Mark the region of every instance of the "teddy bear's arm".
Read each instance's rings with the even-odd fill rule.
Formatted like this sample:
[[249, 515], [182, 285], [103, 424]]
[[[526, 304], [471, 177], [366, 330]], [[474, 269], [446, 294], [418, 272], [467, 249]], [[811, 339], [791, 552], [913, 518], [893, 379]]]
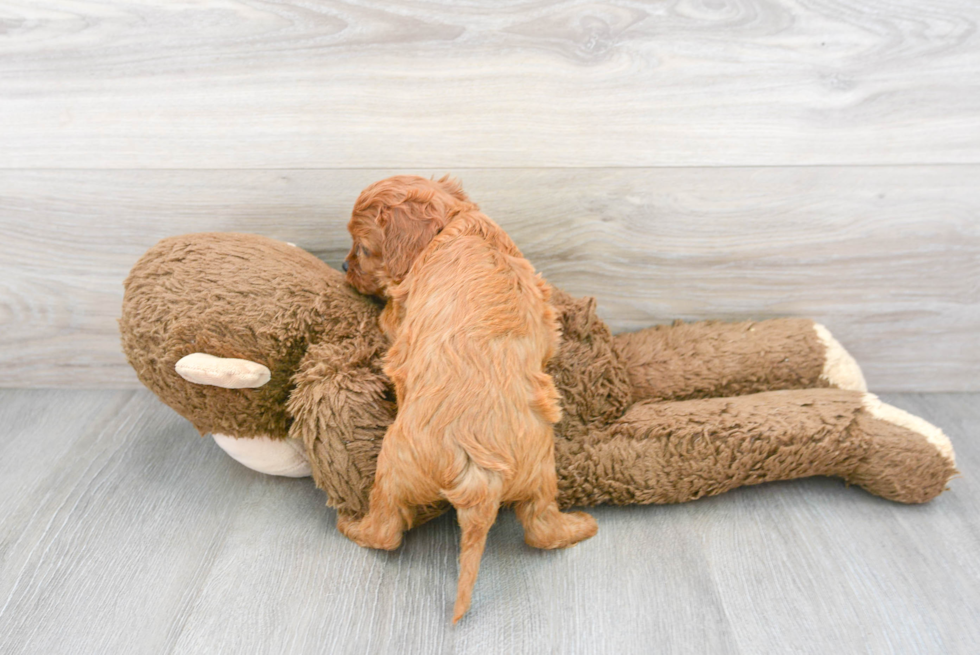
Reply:
[[[295, 386], [288, 403], [288, 410], [293, 419], [289, 436], [304, 445], [315, 483], [328, 494], [328, 505], [338, 510], [338, 521], [366, 514], [370, 489], [373, 484], [377, 457], [387, 428], [394, 420], [396, 408], [389, 380], [381, 371], [381, 356], [386, 345], [379, 334], [338, 343], [322, 343], [310, 347], [293, 378]], [[412, 524], [416, 526], [440, 515], [448, 509], [446, 502], [418, 508]]]
[[636, 400], [674, 400], [742, 395], [773, 390], [830, 387], [859, 391], [867, 390], [861, 370], [853, 359], [823, 326], [807, 319], [788, 318], [732, 323], [714, 321], [660, 326], [615, 336], [615, 343], [626, 364]]
[[555, 440], [561, 505], [678, 503], [721, 493], [740, 486], [819, 475], [836, 476], [887, 499], [909, 503], [926, 502], [939, 494], [956, 471], [951, 444], [937, 427], [898, 409], [881, 403], [872, 394], [836, 389], [816, 389], [767, 392], [739, 397], [637, 403], [620, 420], [582, 440]]
[[303, 444], [310, 462], [315, 483], [327, 493], [329, 505], [346, 514], [360, 514], [366, 511], [368, 492], [373, 481], [375, 464], [386, 429], [394, 419], [395, 407], [388, 382], [379, 369], [384, 343], [378, 334], [378, 338], [352, 338], [343, 342], [320, 343], [310, 346], [292, 379], [294, 386], [286, 408], [293, 419], [289, 435]]

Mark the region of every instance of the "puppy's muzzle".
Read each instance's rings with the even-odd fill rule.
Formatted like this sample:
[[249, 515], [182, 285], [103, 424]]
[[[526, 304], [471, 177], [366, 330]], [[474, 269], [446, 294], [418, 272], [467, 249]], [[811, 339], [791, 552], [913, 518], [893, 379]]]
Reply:
[[344, 261], [342, 264], [342, 269], [345, 274], [348, 270], [349, 266], [347, 261]]

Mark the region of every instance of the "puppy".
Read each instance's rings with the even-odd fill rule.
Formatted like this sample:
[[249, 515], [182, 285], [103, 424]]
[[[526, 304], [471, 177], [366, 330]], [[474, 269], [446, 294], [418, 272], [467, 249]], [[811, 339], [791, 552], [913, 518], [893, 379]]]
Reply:
[[346, 536], [363, 546], [386, 549], [398, 548], [404, 531], [413, 525], [417, 509], [445, 499], [455, 507], [462, 530], [459, 579], [453, 623], [468, 610], [488, 532], [502, 503], [513, 503], [529, 546], [561, 549], [593, 536], [598, 528], [593, 518], [583, 512], [561, 514], [555, 501], [557, 490], [552, 426], [560, 419], [558, 392], [544, 369], [559, 341], [557, 322], [549, 303], [550, 289], [501, 228], [478, 210], [455, 181], [446, 178], [436, 181], [412, 176], [396, 176], [369, 186], [357, 200], [349, 226], [354, 244], [345, 262], [348, 281], [363, 293], [384, 296], [388, 301], [379, 322], [392, 341], [383, 369], [395, 385], [399, 413], [384, 437], [366, 517], [359, 521], [342, 518], [337, 525]]

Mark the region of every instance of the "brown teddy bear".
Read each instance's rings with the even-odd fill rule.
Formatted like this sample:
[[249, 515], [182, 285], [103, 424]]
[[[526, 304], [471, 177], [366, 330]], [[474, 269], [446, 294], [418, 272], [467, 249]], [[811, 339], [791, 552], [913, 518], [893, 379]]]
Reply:
[[[562, 397], [564, 415], [555, 432], [560, 505], [675, 503], [724, 492], [738, 486], [817, 475], [837, 476], [883, 498], [906, 503], [924, 503], [939, 494], [956, 471], [951, 444], [939, 429], [868, 394], [859, 367], [824, 327], [805, 319], [780, 319], [757, 322], [673, 324], [615, 336], [596, 315], [594, 299], [575, 299], [555, 288], [553, 300], [562, 327], [562, 345], [549, 367]], [[347, 286], [342, 275], [299, 247], [253, 235], [209, 233], [163, 239], [140, 259], [127, 279], [120, 326], [124, 351], [142, 383], [244, 465], [266, 473], [296, 476], [311, 475], [339, 513], [348, 516], [364, 513], [382, 436], [395, 415], [394, 393], [380, 366], [387, 345], [376, 323], [381, 306]], [[423, 519], [446, 509], [436, 506]]]

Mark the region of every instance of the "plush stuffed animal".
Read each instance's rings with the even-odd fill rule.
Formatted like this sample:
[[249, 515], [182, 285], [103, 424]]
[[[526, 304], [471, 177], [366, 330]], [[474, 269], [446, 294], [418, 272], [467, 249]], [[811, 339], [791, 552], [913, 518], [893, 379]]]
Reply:
[[[754, 322], [673, 324], [614, 336], [596, 315], [594, 299], [575, 299], [555, 288], [552, 300], [560, 319], [563, 343], [549, 367], [562, 397], [564, 415], [555, 432], [560, 505], [676, 503], [716, 494], [744, 485], [818, 475], [837, 476], [883, 498], [906, 503], [922, 503], [939, 495], [956, 472], [952, 445], [939, 429], [868, 394], [858, 365], [821, 325], [799, 318]], [[376, 325], [381, 306], [347, 286], [342, 275], [299, 247], [254, 235], [209, 233], [166, 238], [144, 254], [127, 279], [120, 327], [124, 351], [142, 383], [240, 462], [264, 473], [293, 476], [310, 475], [342, 517], [364, 513], [382, 436], [395, 415], [394, 393], [380, 366], [387, 343]], [[419, 517], [422, 521], [446, 509], [438, 505]]]

